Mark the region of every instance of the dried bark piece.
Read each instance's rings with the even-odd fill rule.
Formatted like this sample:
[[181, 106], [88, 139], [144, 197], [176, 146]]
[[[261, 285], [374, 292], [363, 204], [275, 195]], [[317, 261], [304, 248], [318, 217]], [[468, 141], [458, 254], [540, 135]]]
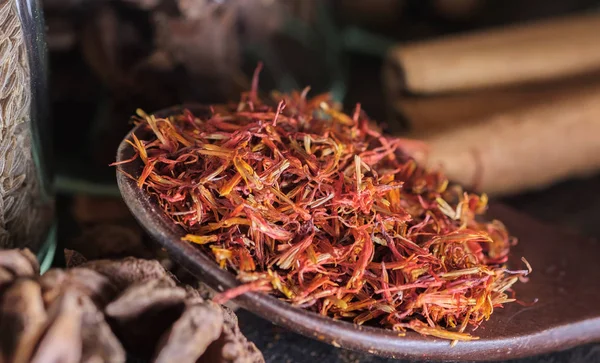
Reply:
[[223, 313], [224, 321], [223, 330], [220, 337], [208, 347], [206, 351], [198, 361], [198, 363], [265, 363], [263, 355], [253, 343], [247, 340], [239, 328], [237, 317], [231, 310], [223, 307]]
[[129, 257], [119, 260], [96, 260], [85, 263], [79, 266], [94, 270], [110, 279], [119, 289], [124, 289], [134, 283], [145, 282], [151, 280], [164, 280], [172, 286], [176, 286], [176, 283], [170, 273], [156, 260], [147, 260]]
[[25, 248], [26, 249], [13, 249], [0, 251], [0, 267], [3, 267], [16, 276], [33, 276], [39, 274], [39, 265], [35, 256], [29, 249]]
[[196, 362], [205, 351], [210, 344], [220, 337], [224, 323], [222, 311], [215, 304], [205, 303], [206, 304], [189, 305], [181, 316], [165, 334], [159, 343], [156, 356], [154, 360], [157, 363], [179, 362], [178, 363]]
[[65, 288], [73, 289], [90, 298], [97, 306], [102, 307], [109, 303], [118, 293], [118, 288], [105, 276], [91, 269], [78, 267], [67, 270], [52, 269], [45, 274], [40, 278], [44, 300], [47, 306], [51, 305], [54, 300], [62, 293]]
[[173, 280], [151, 280], [136, 284], [130, 287], [118, 298], [106, 307], [105, 314], [110, 318], [109, 323], [127, 350], [140, 359], [149, 359], [153, 353], [152, 349], [147, 348], [156, 346], [160, 338], [181, 315], [185, 307], [184, 300], [187, 292], [182, 288], [172, 286]]
[[30, 358], [36, 341], [47, 318], [40, 287], [35, 281], [28, 279], [19, 279], [6, 290], [2, 299], [2, 314], [0, 318], [0, 339], [0, 354], [6, 361], [25, 362]]
[[104, 315], [97, 307], [92, 300], [82, 295], [80, 302], [83, 311], [82, 322], [82, 355], [81, 362], [95, 363], [100, 362], [124, 362], [126, 358], [125, 350], [105, 320]]
[[35, 353], [31, 360], [31, 363], [46, 363], [50, 362], [65, 363], [75, 363], [80, 362], [82, 354], [82, 316], [83, 312], [78, 301], [78, 292], [67, 289], [60, 298], [53, 303], [49, 310], [49, 322], [44, 334], [39, 343]]

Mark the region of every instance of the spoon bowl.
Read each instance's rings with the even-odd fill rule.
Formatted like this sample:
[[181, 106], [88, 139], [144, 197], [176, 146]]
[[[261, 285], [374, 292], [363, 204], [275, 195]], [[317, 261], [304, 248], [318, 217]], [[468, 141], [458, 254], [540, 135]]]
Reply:
[[[399, 359], [444, 360], [460, 361], [475, 360], [504, 360], [571, 348], [575, 346], [600, 340], [600, 262], [600, 243], [544, 225], [532, 218], [502, 205], [492, 205], [487, 216], [503, 221], [511, 233], [519, 239], [519, 244], [512, 249], [509, 264], [514, 267], [523, 265], [520, 259], [524, 255], [534, 268], [528, 283], [515, 285], [518, 300], [528, 303], [538, 299], [537, 303], [524, 305], [516, 303], [506, 304], [504, 308], [495, 310], [489, 321], [485, 322], [473, 334], [480, 339], [459, 343], [452, 348], [449, 341], [408, 332], [403, 336], [386, 329], [358, 325], [325, 317], [293, 306], [265, 293], [250, 292], [237, 297], [234, 301], [244, 308], [278, 325], [336, 346]], [[144, 165], [138, 160], [120, 165], [117, 180], [124, 201], [140, 224], [170, 255], [174, 261], [216, 290], [221, 291], [240, 285], [233, 274], [220, 268], [215, 261], [194, 245], [181, 240], [186, 232], [165, 215], [153, 199], [130, 178], [125, 174], [138, 177]], [[132, 133], [142, 139], [142, 129], [134, 128], [125, 138], [118, 149], [117, 161], [129, 160], [135, 153], [126, 140], [132, 141]], [[199, 115], [208, 110], [201, 106], [189, 105], [164, 110], [154, 114], [163, 118], [187, 108]]]

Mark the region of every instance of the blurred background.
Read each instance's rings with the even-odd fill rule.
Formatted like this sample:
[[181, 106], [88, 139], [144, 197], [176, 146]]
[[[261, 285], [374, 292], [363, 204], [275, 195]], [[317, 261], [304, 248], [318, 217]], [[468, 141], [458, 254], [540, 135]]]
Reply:
[[[117, 146], [132, 126], [128, 120], [137, 107], [149, 112], [184, 102], [213, 103], [237, 100], [241, 91], [248, 90], [253, 70], [260, 60], [264, 63], [259, 89], [287, 91], [311, 86], [311, 93], [328, 92], [348, 110], [358, 103], [387, 133], [426, 140], [431, 147], [424, 162], [444, 167], [453, 179], [540, 218], [591, 237], [600, 237], [600, 192], [600, 176], [600, 42], [594, 39], [600, 32], [599, 0], [319, 0], [42, 0], [47, 35], [49, 70], [48, 94], [50, 103], [59, 222], [59, 246], [77, 249], [89, 258], [126, 255], [149, 256], [151, 245], [120, 201], [113, 168], [107, 166], [114, 161]], [[293, 351], [283, 352], [268, 342], [276, 339], [295, 343], [303, 337], [268, 329], [266, 336], [247, 330], [271, 362], [293, 359]], [[597, 345], [531, 361], [600, 361]], [[338, 357], [338, 352], [317, 343], [306, 343], [325, 361], [367, 361], [361, 356]], [[250, 316], [240, 315], [255, 327], [267, 324]], [[55, 264], [62, 264], [59, 252]]]
[[[260, 60], [266, 65], [259, 84], [263, 91], [300, 89], [310, 85], [312, 94], [328, 91], [348, 108], [357, 102], [390, 133], [422, 137], [476, 123], [498, 113], [505, 113], [538, 103], [548, 103], [557, 97], [590, 88], [590, 75], [600, 68], [600, 59], [577, 65], [553, 64], [551, 52], [572, 53], [573, 57], [588, 58], [586, 43], [579, 47], [584, 53], [562, 48], [562, 44], [586, 31], [591, 38], [600, 27], [595, 19], [583, 30], [572, 24], [564, 25], [566, 35], [542, 29], [543, 34], [519, 44], [519, 33], [506, 36], [497, 47], [476, 50], [478, 43], [461, 42], [460, 35], [481, 35], [493, 45], [494, 34], [487, 38], [484, 31], [573, 14], [595, 12], [599, 2], [593, 0], [511, 1], [446, 0], [416, 1], [384, 0], [307, 1], [237, 0], [44, 0], [50, 71], [49, 94], [54, 125], [55, 165], [59, 190], [71, 190], [78, 181], [114, 183], [113, 170], [106, 166], [113, 161], [117, 145], [130, 127], [129, 118], [138, 107], [150, 112], [182, 102], [214, 103], [237, 99], [241, 91], [248, 89], [250, 75]], [[531, 52], [520, 72], [520, 59], [504, 66], [508, 75], [487, 64], [489, 57], [501, 55], [499, 60], [517, 57], [525, 52]], [[403, 83], [404, 79], [418, 83], [420, 75], [443, 80], [438, 89]], [[472, 84], [444, 84], [444, 78], [479, 78]], [[499, 194], [513, 194], [549, 181], [543, 180], [524, 187], [512, 187]], [[527, 76], [527, 71], [531, 68], [551, 68], [546, 74]], [[445, 44], [427, 48], [428, 42], [442, 38]], [[556, 46], [549, 50], [543, 45], [557, 36]], [[461, 59], [456, 58], [464, 48], [474, 50]], [[455, 68], [456, 60], [467, 63]]]
[[[560, 219], [591, 235], [600, 234], [588, 211], [597, 205], [594, 173], [600, 166], [597, 137], [600, 99], [600, 44], [594, 40], [600, 30], [599, 1], [589, 0], [532, 0], [528, 1], [472, 0], [431, 0], [413, 1], [391, 0], [286, 0], [42, 0], [49, 54], [49, 94], [54, 137], [56, 187], [60, 195], [86, 194], [118, 196], [113, 169], [107, 165], [114, 161], [116, 147], [131, 127], [129, 119], [137, 107], [152, 112], [171, 105], [188, 102], [211, 103], [235, 100], [248, 88], [252, 72], [260, 60], [266, 65], [260, 79], [261, 91], [300, 89], [310, 85], [312, 94], [328, 91], [348, 109], [358, 102], [388, 133], [427, 139], [432, 145], [430, 164], [445, 167], [454, 180], [507, 200], [520, 208], [535, 208], [535, 214], [548, 219], [560, 209]], [[541, 190], [552, 188], [548, 195]]]

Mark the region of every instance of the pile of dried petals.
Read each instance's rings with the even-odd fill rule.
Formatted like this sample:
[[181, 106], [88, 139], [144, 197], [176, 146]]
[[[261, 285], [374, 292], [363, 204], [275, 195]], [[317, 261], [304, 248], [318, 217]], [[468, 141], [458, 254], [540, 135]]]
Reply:
[[369, 125], [370, 121], [358, 105], [352, 115], [345, 115], [325, 94], [308, 99], [306, 93], [273, 94], [274, 108], [257, 96], [255, 75], [253, 89], [242, 97], [238, 104], [214, 106], [202, 118], [188, 111], [166, 118], [157, 118], [139, 111], [135, 121], [146, 129], [149, 139], [131, 142], [145, 166], [137, 178], [138, 184], [154, 196], [166, 214], [190, 233], [183, 239], [203, 246], [222, 267], [233, 270], [244, 284], [217, 297], [217, 301], [224, 301], [247, 291], [268, 291], [288, 302], [333, 318], [350, 320], [357, 324], [371, 322], [402, 332], [409, 329], [425, 334], [453, 340], [475, 339], [464, 330], [468, 325], [477, 326], [489, 317], [495, 307], [514, 300], [506, 294], [512, 285], [527, 274], [528, 270], [510, 271], [505, 266], [510, 245], [514, 242], [500, 221], [480, 222], [474, 218], [486, 210], [487, 197], [464, 192], [460, 186], [450, 185], [443, 174], [422, 169], [406, 153], [406, 147], [415, 147], [415, 142], [384, 136]]

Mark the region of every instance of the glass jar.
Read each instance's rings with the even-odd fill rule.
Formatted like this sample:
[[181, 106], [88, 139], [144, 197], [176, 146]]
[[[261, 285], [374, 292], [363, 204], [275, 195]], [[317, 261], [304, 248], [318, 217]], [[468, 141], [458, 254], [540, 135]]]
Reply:
[[29, 248], [40, 256], [52, 252], [54, 201], [49, 163], [51, 148], [51, 139], [47, 108], [46, 91], [47, 82], [46, 73], [47, 66], [43, 16], [40, 3], [35, 0], [0, 0], [0, 57], [1, 61], [0, 80], [0, 248]]

